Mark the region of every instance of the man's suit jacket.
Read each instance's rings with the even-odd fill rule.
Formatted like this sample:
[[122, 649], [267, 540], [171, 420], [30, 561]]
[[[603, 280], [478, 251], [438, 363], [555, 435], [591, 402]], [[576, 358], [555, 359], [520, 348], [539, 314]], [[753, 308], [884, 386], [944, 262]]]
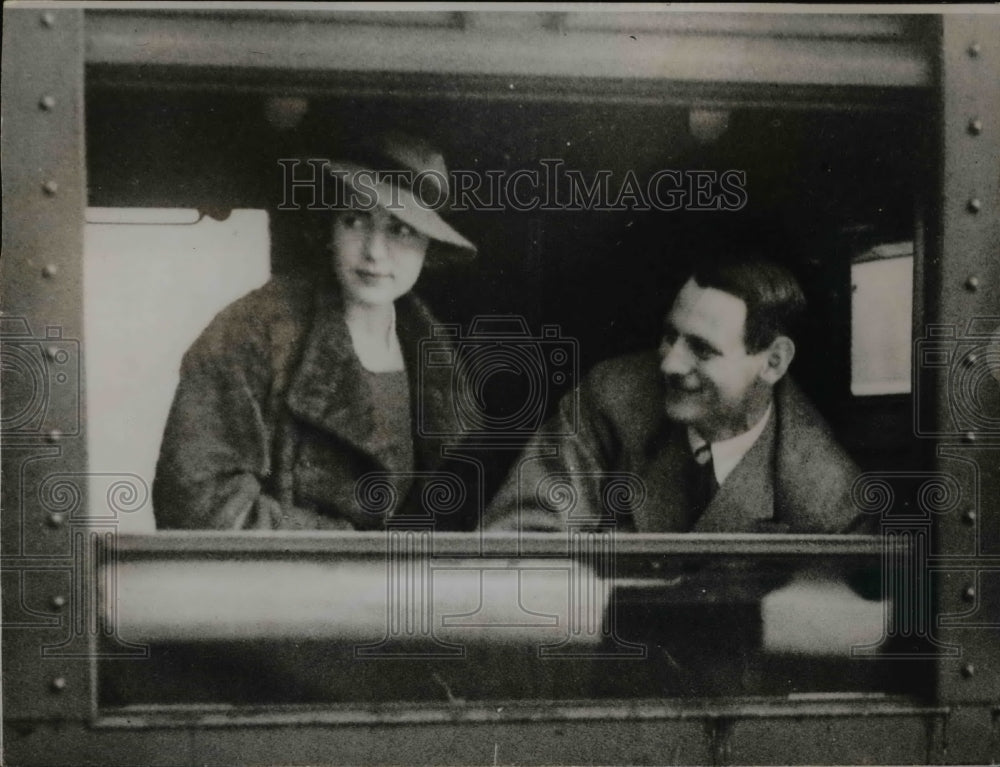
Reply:
[[860, 471], [835, 441], [821, 417], [787, 377], [775, 387], [773, 412], [763, 433], [722, 485], [703, 514], [692, 526], [688, 478], [690, 453], [685, 426], [667, 421], [664, 412], [665, 393], [657, 353], [650, 351], [613, 359], [597, 365], [578, 389], [563, 398], [555, 421], [533, 438], [487, 511], [483, 525], [490, 529], [563, 530], [569, 524], [590, 525], [614, 521], [619, 529], [640, 532], [848, 532], [861, 525], [850, 496], [852, 485]]

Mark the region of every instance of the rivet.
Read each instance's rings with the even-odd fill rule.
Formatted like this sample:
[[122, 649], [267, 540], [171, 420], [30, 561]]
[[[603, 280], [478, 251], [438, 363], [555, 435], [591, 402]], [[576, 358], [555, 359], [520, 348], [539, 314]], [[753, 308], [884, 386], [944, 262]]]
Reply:
[[45, 193], [50, 196], [54, 196], [58, 191], [58, 183], [52, 180], [49, 180], [43, 183], [42, 188]]
[[653, 571], [660, 571], [662, 568], [662, 563], [659, 559], [655, 559], [650, 561], [650, 566]]
[[44, 12], [41, 17], [41, 24], [47, 28], [53, 28], [55, 24], [55, 17], [53, 13], [49, 12]]
[[57, 595], [52, 598], [51, 603], [52, 607], [58, 610], [63, 608], [66, 604], [66, 599], [61, 595]]
[[55, 276], [58, 272], [58, 267], [54, 264], [48, 264], [43, 268], [42, 272], [43, 276], [47, 278], [51, 278]]
[[48, 525], [53, 528], [61, 528], [65, 523], [66, 516], [61, 513], [50, 513], [47, 519]]
[[976, 136], [981, 134], [983, 129], [983, 124], [981, 120], [977, 118], [974, 118], [969, 121], [967, 128], [970, 135]]
[[976, 520], [976, 515], [975, 511], [970, 510], [963, 513], [963, 521], [967, 524], [973, 524]]
[[967, 210], [971, 213], [978, 213], [981, 209], [982, 205], [979, 198], [971, 198], [967, 203]]
[[978, 57], [981, 51], [981, 47], [979, 43], [971, 43], [967, 50], [969, 56], [973, 58]]
[[962, 594], [962, 598], [966, 601], [970, 602], [974, 602], [976, 597], [976, 591], [974, 586], [970, 585], [963, 590]]
[[977, 275], [970, 275], [965, 282], [965, 288], [971, 292], [975, 292], [980, 287], [980, 281]]
[[42, 110], [46, 111], [50, 111], [56, 107], [56, 101], [54, 97], [50, 95], [46, 95], [41, 98], [39, 102], [39, 106]]
[[966, 432], [963, 436], [963, 441], [967, 443], [972, 443], [976, 442], [977, 438], [975, 432]]
[[66, 688], [67, 684], [65, 678], [58, 677], [51, 680], [51, 687], [52, 691], [57, 692], [61, 692]]
[[969, 663], [963, 665], [961, 671], [962, 675], [966, 678], [971, 678], [975, 673], [975, 668], [973, 664]]
[[46, 437], [48, 442], [53, 443], [57, 442], [63, 437], [62, 432], [58, 429], [52, 429], [47, 433]]

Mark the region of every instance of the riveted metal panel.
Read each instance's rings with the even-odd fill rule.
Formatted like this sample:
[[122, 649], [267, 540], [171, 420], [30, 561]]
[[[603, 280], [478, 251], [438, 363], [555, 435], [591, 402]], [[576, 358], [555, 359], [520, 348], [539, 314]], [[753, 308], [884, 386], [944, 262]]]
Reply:
[[730, 764], [926, 764], [931, 750], [935, 722], [933, 717], [867, 717], [835, 719], [789, 719], [783, 722], [749, 720], [736, 720], [730, 726], [727, 739], [721, 751], [721, 763]]
[[923, 420], [927, 413], [915, 411], [917, 433], [937, 441], [937, 468], [957, 479], [955, 502], [948, 513], [940, 515], [935, 567], [943, 572], [938, 593], [939, 639], [962, 650], [959, 656], [939, 658], [938, 691], [942, 702], [996, 702], [1000, 696], [1000, 665], [997, 661], [1000, 607], [995, 591], [1000, 584], [994, 574], [1000, 566], [1000, 472], [1000, 345], [1000, 120], [1000, 17], [994, 14], [944, 14], [941, 19], [941, 176], [939, 252], [932, 250], [928, 273], [928, 324], [916, 347], [918, 395], [923, 394], [925, 385], [933, 390], [934, 419]]
[[191, 755], [191, 734], [178, 730], [153, 730], [110, 732], [93, 729], [82, 723], [35, 721], [12, 721], [7, 724], [4, 733], [4, 755], [6, 764], [19, 766], [72, 764], [76, 767], [87, 765], [102, 767], [145, 765], [149, 767], [187, 765], [196, 764]]
[[70, 753], [73, 765], [209, 765], [394, 764], [405, 765], [438, 764], [708, 764], [711, 760], [707, 746], [706, 725], [702, 720], [642, 722], [501, 723], [502, 710], [495, 725], [450, 725], [373, 728], [332, 728], [325, 726], [280, 726], [245, 728], [222, 727], [199, 730], [96, 730], [78, 725], [31, 722], [14, 722], [4, 742], [9, 764], [26, 765], [65, 764]]
[[945, 726], [942, 732], [941, 751], [941, 764], [997, 764], [1000, 760], [1000, 710], [985, 706], [962, 706], [952, 709], [945, 721]]
[[[2, 491], [4, 608], [3, 651], [5, 717], [85, 718], [90, 710], [88, 639], [83, 640], [83, 658], [46, 655], [45, 648], [62, 646], [78, 606], [71, 515], [84, 513], [86, 462], [81, 351], [83, 216], [86, 199], [83, 122], [83, 10], [50, 5], [4, 7], [3, 44], [3, 190], [2, 329], [4, 412], [2, 430], [4, 481]], [[77, 477], [77, 481], [65, 485], [60, 477]]]
[[939, 605], [935, 634], [948, 644], [958, 648], [959, 655], [940, 661], [940, 693], [944, 701], [965, 701], [1000, 702], [1000, 557], [997, 553], [996, 526], [1000, 519], [994, 504], [1000, 493], [1000, 446], [941, 447], [939, 460], [971, 495], [966, 502], [942, 520], [940, 535], [942, 552], [932, 558], [930, 566], [935, 573]]
[[[925, 87], [932, 81], [930, 59], [921, 39], [922, 23], [900, 35], [884, 35], [885, 20], [873, 17], [872, 23], [832, 24], [828, 19], [816, 25], [798, 24], [799, 39], [782, 16], [749, 18], [744, 14], [706, 14], [685, 25], [663, 24], [662, 14], [607, 14], [607, 27], [594, 22], [602, 17], [592, 13], [581, 17], [581, 28], [574, 28], [575, 13], [498, 12], [440, 13], [440, 23], [428, 24], [427, 14], [411, 27], [399, 26], [393, 16], [383, 23], [380, 13], [352, 14], [347, 18], [330, 11], [276, 18], [265, 13], [167, 16], [154, 11], [129, 9], [88, 12], [87, 63], [123, 67], [168, 65], [251, 71], [428, 73], [512, 77], [548, 77], [720, 83], [885, 87]], [[719, 21], [726, 27], [751, 31], [735, 40], [719, 34]]]
[[270, 765], [317, 763], [332, 764], [509, 764], [530, 765], [585, 764], [708, 764], [711, 760], [704, 721], [606, 722], [588, 721], [503, 723], [502, 706], [496, 724], [385, 728], [306, 728], [295, 731], [298, 737], [290, 739], [288, 729], [265, 728], [196, 733], [193, 751], [195, 763], [207, 765], [251, 764]]
[[720, 763], [745, 764], [921, 764], [929, 762], [935, 723], [935, 716], [924, 717], [855, 717], [811, 719], [790, 718], [784, 721], [750, 720], [737, 720], [731, 723], [724, 743], [720, 750]]
[[16, 721], [9, 724], [5, 744], [8, 763], [22, 765], [65, 763], [69, 753], [75, 765], [188, 764], [525, 764], [829, 764], [986, 763], [997, 760], [997, 721], [988, 707], [964, 708], [947, 713], [914, 711], [892, 715], [846, 714], [814, 717], [774, 716], [692, 716], [679, 719], [596, 722], [590, 719], [564, 722], [503, 722], [505, 709], [499, 707], [495, 723], [341, 727], [316, 724], [244, 726], [215, 725], [194, 730], [189, 728], [95, 729], [77, 724]]

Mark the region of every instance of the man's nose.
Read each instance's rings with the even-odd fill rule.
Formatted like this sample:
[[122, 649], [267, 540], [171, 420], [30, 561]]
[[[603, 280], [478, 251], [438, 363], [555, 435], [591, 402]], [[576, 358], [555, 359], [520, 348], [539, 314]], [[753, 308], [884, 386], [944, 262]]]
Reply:
[[660, 347], [661, 364], [660, 369], [665, 376], [683, 376], [690, 372], [691, 368], [691, 360], [690, 355], [686, 352], [683, 344], [678, 342], [670, 343], [663, 341]]

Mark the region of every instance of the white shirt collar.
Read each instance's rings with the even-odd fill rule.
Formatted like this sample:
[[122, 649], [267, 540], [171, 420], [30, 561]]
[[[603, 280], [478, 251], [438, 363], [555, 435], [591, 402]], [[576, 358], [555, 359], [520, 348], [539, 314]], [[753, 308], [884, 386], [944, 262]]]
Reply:
[[[756, 442], [764, 430], [771, 414], [772, 406], [769, 405], [767, 411], [750, 430], [729, 439], [716, 442], [710, 444], [712, 456], [714, 472], [716, 479], [720, 486], [736, 467], [745, 455]], [[688, 439], [693, 453], [708, 442], [692, 428], [688, 426]]]

